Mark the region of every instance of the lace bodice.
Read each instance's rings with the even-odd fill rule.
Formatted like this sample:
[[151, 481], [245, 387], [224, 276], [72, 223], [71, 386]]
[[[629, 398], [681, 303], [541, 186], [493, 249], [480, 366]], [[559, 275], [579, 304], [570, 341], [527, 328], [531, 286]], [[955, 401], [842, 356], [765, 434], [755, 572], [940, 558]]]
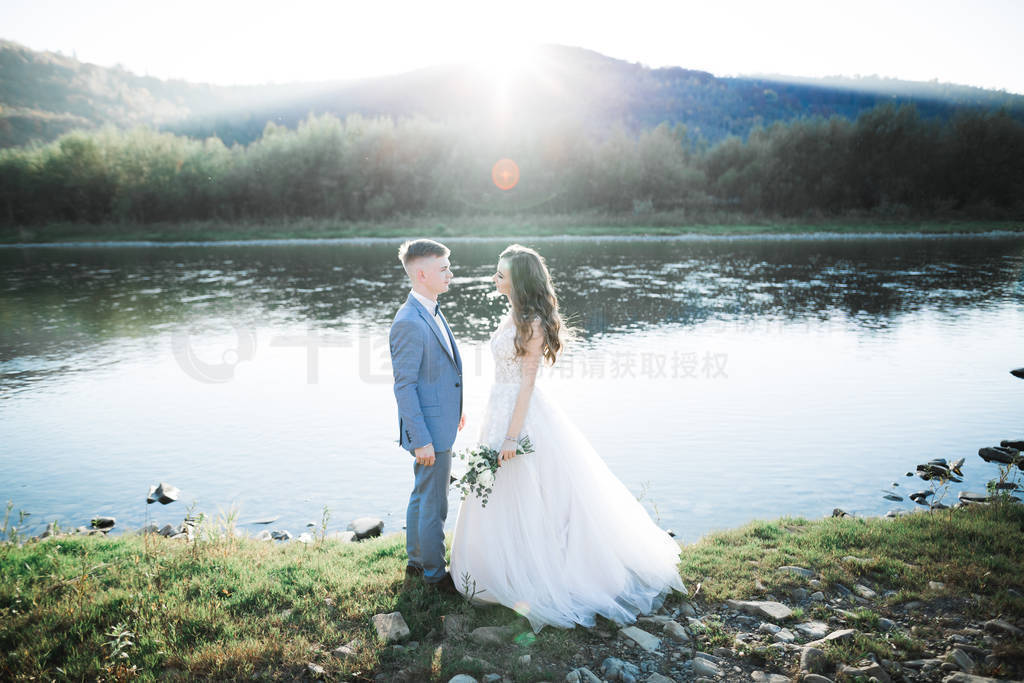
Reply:
[[491, 336], [490, 343], [495, 369], [495, 384], [521, 384], [523, 356], [516, 356], [514, 343], [515, 335], [515, 326], [507, 314]]

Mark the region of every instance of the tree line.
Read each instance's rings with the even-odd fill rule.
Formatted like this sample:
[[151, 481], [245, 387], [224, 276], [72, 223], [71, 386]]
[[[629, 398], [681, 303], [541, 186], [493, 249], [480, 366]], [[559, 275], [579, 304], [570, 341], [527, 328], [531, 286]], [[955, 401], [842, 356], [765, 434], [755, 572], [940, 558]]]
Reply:
[[[309, 217], [344, 220], [382, 220], [403, 216], [556, 213], [600, 210], [611, 213], [726, 210], [748, 215], [815, 218], [853, 214], [901, 215], [1018, 216], [1024, 204], [1024, 126], [1005, 112], [963, 111], [944, 121], [923, 118], [913, 105], [880, 105], [854, 119], [813, 117], [754, 129], [745, 140], [734, 136], [712, 145], [688, 132], [684, 126], [663, 124], [634, 134], [621, 126], [597, 138], [567, 123], [516, 133], [413, 118], [311, 115], [293, 130], [268, 122], [258, 140], [226, 147], [216, 136], [201, 140], [144, 127], [71, 132], [50, 143], [0, 150], [0, 225], [23, 226], [60, 222], [155, 222], [201, 220], [248, 221]], [[499, 190], [491, 180], [491, 167], [500, 158], [511, 158], [520, 168], [520, 181], [512, 190]]]

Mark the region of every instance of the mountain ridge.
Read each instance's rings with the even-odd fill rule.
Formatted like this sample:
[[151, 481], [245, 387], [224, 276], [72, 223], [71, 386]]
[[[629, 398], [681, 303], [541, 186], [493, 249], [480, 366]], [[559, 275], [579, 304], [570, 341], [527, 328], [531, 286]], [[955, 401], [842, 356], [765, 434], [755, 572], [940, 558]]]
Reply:
[[664, 123], [684, 125], [694, 136], [712, 143], [733, 135], [743, 138], [756, 127], [812, 116], [853, 118], [881, 103], [914, 104], [925, 118], [947, 119], [964, 110], [1005, 108], [1013, 118], [1024, 122], [1024, 96], [1004, 91], [930, 81], [922, 82], [876, 77], [787, 77], [772, 75], [718, 77], [708, 72], [680, 67], [651, 67], [610, 57], [585, 48], [550, 45], [539, 47], [530, 64], [504, 84], [503, 105], [496, 98], [502, 87], [493, 74], [470, 63], [437, 64], [398, 74], [368, 78], [279, 84], [226, 86], [136, 75], [120, 66], [102, 67], [57, 53], [36, 51], [0, 38], [0, 148], [47, 141], [75, 128], [149, 126], [196, 138], [216, 136], [229, 145], [258, 139], [269, 121], [293, 128], [311, 113], [425, 118], [485, 127], [496, 135], [558, 124], [575, 127], [598, 136], [619, 125], [635, 132]]

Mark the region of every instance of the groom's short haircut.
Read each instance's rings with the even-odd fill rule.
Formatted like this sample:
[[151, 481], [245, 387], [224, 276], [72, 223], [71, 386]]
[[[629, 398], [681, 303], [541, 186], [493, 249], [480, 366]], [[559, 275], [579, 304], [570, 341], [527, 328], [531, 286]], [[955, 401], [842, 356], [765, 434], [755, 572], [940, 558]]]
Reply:
[[398, 256], [403, 265], [407, 270], [410, 263], [420, 258], [431, 256], [436, 257], [446, 257], [450, 254], [450, 250], [441, 243], [428, 239], [408, 240], [401, 245], [398, 252]]

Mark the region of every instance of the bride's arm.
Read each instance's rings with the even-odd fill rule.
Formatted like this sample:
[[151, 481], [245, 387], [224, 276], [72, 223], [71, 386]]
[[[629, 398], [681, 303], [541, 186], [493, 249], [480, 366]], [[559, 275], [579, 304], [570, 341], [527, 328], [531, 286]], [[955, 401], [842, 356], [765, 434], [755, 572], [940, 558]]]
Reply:
[[532, 325], [533, 335], [526, 344], [526, 353], [523, 360], [521, 382], [516, 402], [499, 458], [499, 463], [514, 457], [517, 447], [517, 441], [524, 424], [541, 360], [544, 337], [539, 320], [535, 320]]

